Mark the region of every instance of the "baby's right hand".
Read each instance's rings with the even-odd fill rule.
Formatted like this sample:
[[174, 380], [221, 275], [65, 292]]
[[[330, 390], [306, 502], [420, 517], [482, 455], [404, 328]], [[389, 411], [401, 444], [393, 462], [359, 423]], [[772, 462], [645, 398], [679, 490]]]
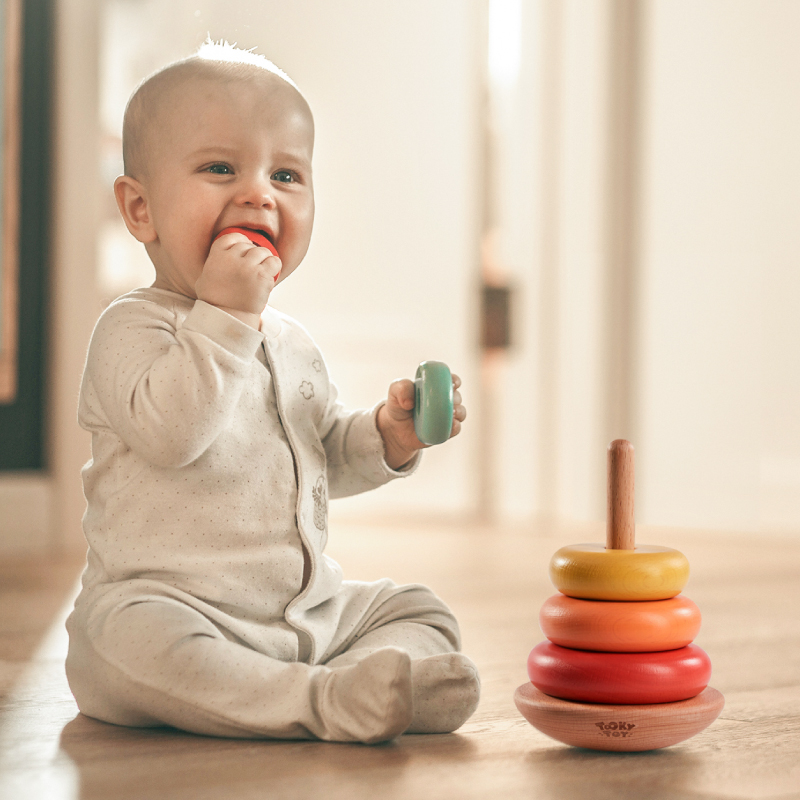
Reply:
[[202, 272], [195, 285], [195, 293], [198, 299], [216, 306], [258, 329], [261, 316], [281, 269], [281, 261], [267, 249], [255, 245], [242, 233], [227, 233], [213, 242]]

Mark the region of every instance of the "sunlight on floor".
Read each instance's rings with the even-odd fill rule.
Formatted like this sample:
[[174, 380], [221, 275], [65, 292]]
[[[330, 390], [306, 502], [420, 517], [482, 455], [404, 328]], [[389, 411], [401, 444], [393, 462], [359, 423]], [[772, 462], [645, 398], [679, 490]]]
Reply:
[[73, 762], [60, 748], [61, 728], [79, 712], [69, 692], [63, 666], [69, 644], [65, 624], [80, 588], [79, 579], [68, 594], [37, 649], [7, 695], [0, 711], [0, 798], [35, 798], [39, 800], [75, 800], [79, 797], [80, 785], [78, 770]]

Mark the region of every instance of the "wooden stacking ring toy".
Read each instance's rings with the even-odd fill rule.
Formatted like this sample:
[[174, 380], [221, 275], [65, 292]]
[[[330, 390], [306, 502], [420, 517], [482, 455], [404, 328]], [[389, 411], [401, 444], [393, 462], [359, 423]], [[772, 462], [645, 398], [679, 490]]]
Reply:
[[266, 235], [262, 232], [258, 230], [240, 227], [227, 227], [214, 237], [214, 241], [224, 235], [231, 233], [240, 233], [246, 236], [251, 242], [257, 246], [265, 248], [271, 252], [273, 256], [279, 257], [276, 248]]
[[419, 440], [425, 445], [436, 445], [446, 441], [450, 438], [453, 422], [454, 408], [452, 375], [447, 365], [437, 361], [424, 361], [418, 367], [415, 378], [415, 396], [414, 419], [415, 432]]
[[543, 603], [539, 616], [540, 627], [547, 638], [556, 645], [581, 650], [628, 653], [660, 651], [681, 648], [691, 643], [699, 632], [701, 621], [700, 611], [694, 602], [682, 595], [664, 600], [640, 602], [598, 602], [570, 597], [558, 593]]
[[534, 686], [547, 694], [564, 699], [605, 704], [635, 704], [668, 703], [692, 698], [706, 688], [711, 674], [711, 663], [706, 653], [695, 644], [673, 650], [643, 653], [611, 653], [586, 651], [564, 648], [547, 641], [533, 648], [528, 659], [528, 675]]
[[551, 560], [550, 576], [561, 593], [545, 601], [539, 619], [547, 640], [535, 646], [528, 657], [529, 682], [518, 688], [513, 699], [523, 716], [540, 731], [566, 744], [599, 750], [640, 751], [669, 746], [693, 737], [716, 719], [725, 704], [721, 694], [709, 686], [711, 662], [704, 650], [691, 643], [700, 629], [700, 611], [692, 601], [679, 594], [688, 579], [688, 560], [675, 549], [635, 545], [633, 447], [626, 440], [615, 440], [608, 448], [607, 547], [592, 544], [561, 548]]

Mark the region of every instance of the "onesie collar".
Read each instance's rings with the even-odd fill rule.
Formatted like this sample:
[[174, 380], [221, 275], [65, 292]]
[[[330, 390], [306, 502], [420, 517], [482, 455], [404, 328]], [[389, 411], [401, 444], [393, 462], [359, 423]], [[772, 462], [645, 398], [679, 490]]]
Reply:
[[280, 331], [281, 327], [281, 323], [280, 318], [277, 312], [269, 306], [267, 306], [261, 316], [261, 331], [266, 341], [276, 337]]

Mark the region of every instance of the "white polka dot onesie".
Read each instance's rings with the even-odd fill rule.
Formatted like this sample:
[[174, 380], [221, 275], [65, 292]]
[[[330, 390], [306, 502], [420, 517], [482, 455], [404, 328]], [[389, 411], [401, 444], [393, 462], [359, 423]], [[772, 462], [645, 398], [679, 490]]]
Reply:
[[259, 332], [211, 305], [164, 290], [150, 288], [133, 291], [114, 302], [98, 320], [89, 349], [80, 397], [79, 421], [92, 435], [92, 458], [83, 471], [87, 508], [83, 523], [89, 549], [82, 590], [67, 624], [71, 639], [66, 672], [82, 713], [114, 723], [137, 726], [168, 725], [210, 735], [378, 742], [405, 732], [446, 732], [459, 726], [477, 706], [479, 683], [473, 663], [459, 652], [459, 628], [449, 609], [424, 586], [343, 581], [340, 566], [325, 555], [328, 498], [357, 494], [414, 471], [418, 458], [400, 473], [387, 467], [375, 418], [378, 411], [346, 411], [339, 402], [319, 350], [299, 323], [267, 307]]

